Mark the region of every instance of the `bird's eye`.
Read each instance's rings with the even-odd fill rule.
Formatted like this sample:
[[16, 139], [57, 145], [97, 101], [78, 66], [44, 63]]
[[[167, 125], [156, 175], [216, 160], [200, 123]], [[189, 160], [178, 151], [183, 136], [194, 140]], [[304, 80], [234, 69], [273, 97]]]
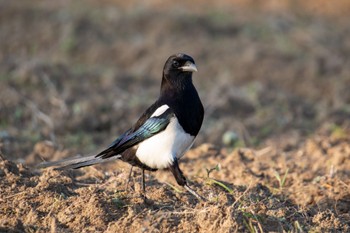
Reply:
[[178, 68], [180, 64], [179, 63], [179, 62], [175, 60], [176, 61], [173, 61], [172, 65], [173, 63], [173, 67]]

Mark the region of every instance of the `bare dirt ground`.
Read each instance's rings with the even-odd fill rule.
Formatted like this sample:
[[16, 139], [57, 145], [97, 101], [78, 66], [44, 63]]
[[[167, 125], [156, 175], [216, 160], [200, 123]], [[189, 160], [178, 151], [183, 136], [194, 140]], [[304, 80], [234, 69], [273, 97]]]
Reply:
[[[214, 5], [209, 1], [180, 2], [178, 5], [155, 1], [149, 3], [110, 1], [1, 1], [0, 9], [0, 232], [350, 232], [350, 59], [350, 27], [348, 21], [350, 6], [346, 0], [330, 5], [325, 1], [288, 1], [284, 4], [276, 2], [219, 1]], [[147, 195], [151, 202], [145, 204], [139, 196], [140, 171], [135, 168], [129, 188], [126, 185], [129, 165], [118, 162], [71, 171], [37, 170], [32, 167], [43, 161], [51, 161], [73, 156], [98, 152], [132, 124], [158, 94], [162, 67], [166, 58], [175, 52], [185, 52], [195, 57], [199, 70], [194, 76], [194, 81], [205, 106], [206, 114], [202, 130], [193, 149], [188, 152], [180, 164], [192, 187], [209, 201], [200, 202], [179, 187], [168, 170], [147, 174]]]

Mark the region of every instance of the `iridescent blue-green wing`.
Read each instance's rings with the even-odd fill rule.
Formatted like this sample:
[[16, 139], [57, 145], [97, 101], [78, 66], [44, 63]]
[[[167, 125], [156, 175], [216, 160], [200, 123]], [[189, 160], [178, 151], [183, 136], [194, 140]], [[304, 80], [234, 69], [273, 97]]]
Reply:
[[173, 112], [169, 109], [165, 111], [165, 112], [158, 116], [149, 118], [132, 133], [132, 129], [131, 129], [122, 135], [111, 144], [107, 149], [95, 156], [97, 157], [108, 158], [112, 156], [117, 155], [121, 153], [127, 149], [163, 131], [167, 126], [170, 122], [171, 118], [175, 116]]

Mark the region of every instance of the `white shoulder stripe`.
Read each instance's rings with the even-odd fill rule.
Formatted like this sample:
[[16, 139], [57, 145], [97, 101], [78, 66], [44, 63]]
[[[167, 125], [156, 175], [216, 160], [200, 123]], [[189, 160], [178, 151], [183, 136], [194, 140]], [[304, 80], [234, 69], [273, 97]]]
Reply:
[[152, 117], [156, 117], [162, 114], [168, 109], [169, 109], [169, 106], [167, 105], [163, 105], [158, 108], [156, 110], [151, 116]]

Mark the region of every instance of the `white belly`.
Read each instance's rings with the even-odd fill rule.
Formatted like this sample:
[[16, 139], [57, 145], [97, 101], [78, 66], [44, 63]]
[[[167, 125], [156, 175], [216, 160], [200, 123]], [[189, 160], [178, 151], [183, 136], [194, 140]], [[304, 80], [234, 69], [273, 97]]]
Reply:
[[159, 169], [163, 169], [169, 167], [173, 162], [175, 157], [179, 159], [192, 146], [195, 137], [190, 135], [186, 133], [178, 122], [177, 118], [173, 118], [170, 122], [165, 130], [150, 138], [140, 143], [136, 152], [136, 155], [141, 162], [151, 168]]

